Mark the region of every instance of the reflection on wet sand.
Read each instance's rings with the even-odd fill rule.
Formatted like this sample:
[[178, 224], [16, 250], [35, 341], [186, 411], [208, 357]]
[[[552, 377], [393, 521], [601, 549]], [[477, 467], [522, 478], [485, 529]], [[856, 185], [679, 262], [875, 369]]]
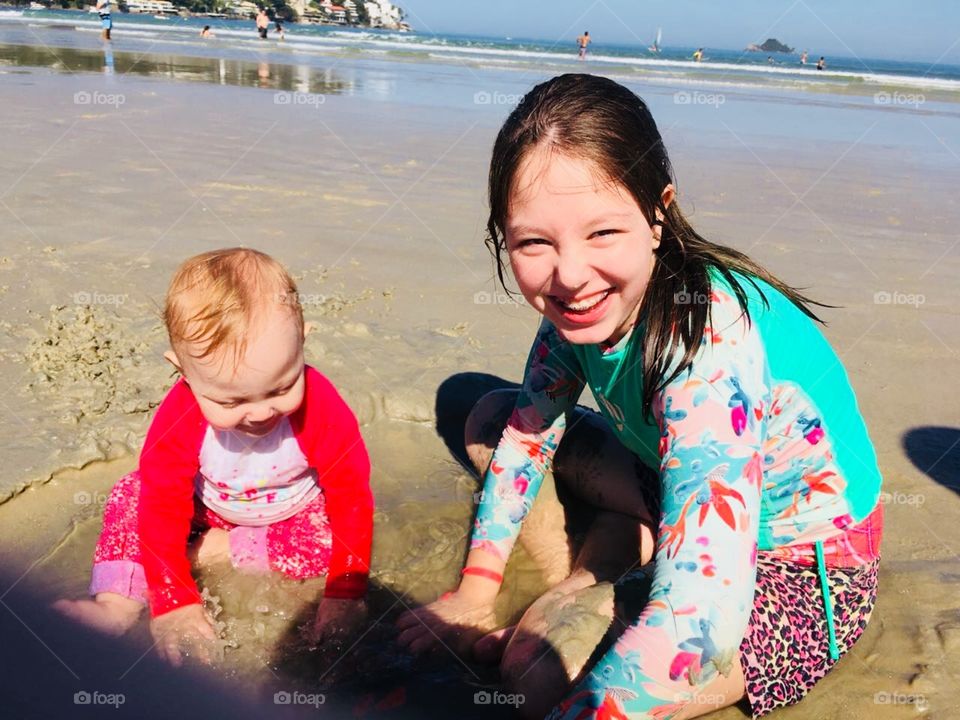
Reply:
[[102, 51], [0, 44], [0, 67], [44, 67], [63, 72], [83, 73], [88, 72], [122, 75], [134, 75], [173, 80], [248, 87], [256, 87], [295, 92], [328, 95], [352, 91], [352, 83], [339, 78], [333, 70], [312, 68], [306, 66], [216, 58], [187, 57], [168, 54], [147, 54], [117, 51], [106, 45]]

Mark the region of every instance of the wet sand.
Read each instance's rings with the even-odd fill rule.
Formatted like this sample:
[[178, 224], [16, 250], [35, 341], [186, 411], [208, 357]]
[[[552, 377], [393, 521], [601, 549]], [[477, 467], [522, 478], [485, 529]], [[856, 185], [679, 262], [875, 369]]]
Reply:
[[[26, 68], [4, 71], [0, 102], [17, 110], [0, 118], [0, 154], [6, 162], [0, 194], [0, 299], [4, 306], [0, 339], [0, 438], [7, 473], [0, 480], [0, 559], [11, 584], [42, 597], [83, 596], [103, 501], [113, 481], [131, 468], [151, 412], [174, 379], [162, 356], [166, 341], [156, 313], [168, 278], [181, 259], [208, 248], [243, 244], [269, 251], [290, 267], [299, 281], [307, 318], [317, 324], [307, 343], [307, 358], [339, 386], [360, 419], [373, 457], [377, 514], [370, 632], [334, 666], [305, 650], [296, 629], [308, 616], [323, 585], [213, 573], [201, 579], [220, 612], [227, 647], [218, 674], [263, 694], [324, 687], [362, 716], [421, 711], [441, 704], [467, 716], [488, 717], [495, 710], [473, 704], [473, 692], [495, 684], [495, 672], [443, 656], [416, 665], [391, 646], [390, 622], [404, 606], [429, 601], [454, 584], [466, 542], [476, 484], [451, 455], [453, 417], [438, 411], [438, 387], [465, 370], [518, 381], [537, 317], [498, 291], [483, 241], [487, 153], [507, 107], [450, 101], [486, 89], [527, 87], [540, 78], [470, 69], [437, 70], [443, 88], [373, 95], [355, 89], [392, 81], [346, 65], [330, 70], [327, 88], [307, 85], [301, 100], [278, 101], [275, 93], [297, 88], [295, 71], [271, 65], [236, 71], [237, 86]], [[679, 108], [665, 88], [635, 85], [658, 118], [680, 179], [680, 200], [703, 234], [749, 252], [783, 278], [840, 309], [824, 311], [828, 333], [853, 381], [886, 477], [887, 522], [878, 609], [863, 641], [800, 706], [782, 712], [782, 717], [960, 717], [951, 689], [960, 671], [960, 496], [960, 426], [957, 222], [960, 136], [941, 116], [784, 99], [738, 98], [715, 108]], [[521, 554], [511, 564], [502, 618], [509, 617], [538, 591], [539, 578]], [[55, 654], [65, 638], [34, 627], [35, 636]], [[134, 648], [148, 649], [143, 626], [127, 639]], [[717, 717], [743, 717], [735, 708]]]

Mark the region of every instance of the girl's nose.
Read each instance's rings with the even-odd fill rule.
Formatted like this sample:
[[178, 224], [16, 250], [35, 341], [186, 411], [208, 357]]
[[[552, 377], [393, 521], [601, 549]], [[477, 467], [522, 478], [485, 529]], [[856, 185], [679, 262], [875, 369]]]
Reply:
[[566, 249], [558, 253], [554, 273], [554, 280], [556, 285], [566, 291], [573, 292], [581, 288], [586, 284], [589, 274], [589, 269], [582, 254], [575, 249]]

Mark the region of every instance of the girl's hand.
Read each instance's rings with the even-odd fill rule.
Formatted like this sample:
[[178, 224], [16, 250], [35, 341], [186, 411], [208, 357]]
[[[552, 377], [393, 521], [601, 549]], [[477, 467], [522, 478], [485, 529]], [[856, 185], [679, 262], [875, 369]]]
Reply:
[[315, 621], [311, 641], [322, 649], [339, 650], [347, 639], [366, 621], [368, 613], [367, 605], [364, 599], [346, 599], [324, 598], [320, 604]]
[[210, 646], [217, 638], [212, 620], [201, 604], [191, 604], [171, 611], [150, 620], [150, 631], [156, 643], [155, 647], [161, 658], [178, 668], [182, 663], [184, 656], [194, 656], [206, 665], [211, 662]]
[[459, 654], [465, 654], [471, 651], [476, 640], [496, 628], [493, 598], [480, 599], [459, 590], [447, 594], [431, 604], [405, 612], [398, 619], [396, 625], [400, 633], [398, 637], [399, 644], [414, 654], [420, 654], [442, 645], [449, 647]]

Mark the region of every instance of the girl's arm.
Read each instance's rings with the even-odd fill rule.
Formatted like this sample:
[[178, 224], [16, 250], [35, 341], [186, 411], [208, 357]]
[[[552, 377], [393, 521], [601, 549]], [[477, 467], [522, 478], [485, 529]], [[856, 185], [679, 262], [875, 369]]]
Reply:
[[660, 427], [662, 508], [651, 594], [643, 612], [593, 668], [567, 700], [550, 717], [588, 718], [617, 706], [631, 718], [666, 717], [690, 702], [719, 674], [728, 675], [739, 656], [739, 649], [753, 606], [762, 477], [762, 443], [770, 382], [763, 344], [755, 327], [747, 327], [735, 299], [715, 290], [711, 322], [691, 370], [680, 375], [657, 396], [655, 411]]
[[465, 596], [491, 602], [496, 597], [500, 584], [494, 577], [502, 574], [523, 521], [530, 509], [566, 427], [566, 414], [575, 407], [584, 386], [582, 372], [574, 354], [552, 324], [544, 319], [530, 351], [518, 400], [487, 470], [472, 534], [466, 568], [492, 571], [495, 575], [474, 574], [469, 570], [464, 574], [459, 590]]
[[486, 473], [462, 581], [457, 590], [426, 606], [410, 609], [397, 619], [398, 643], [416, 654], [442, 643], [459, 651], [467, 651], [479, 635], [496, 627], [494, 603], [502, 581], [502, 574], [524, 518], [529, 511], [565, 429], [567, 412], [573, 408], [584, 387], [582, 372], [570, 346], [562, 340], [554, 327], [545, 319], [541, 325], [528, 358], [522, 387], [516, 404]]

